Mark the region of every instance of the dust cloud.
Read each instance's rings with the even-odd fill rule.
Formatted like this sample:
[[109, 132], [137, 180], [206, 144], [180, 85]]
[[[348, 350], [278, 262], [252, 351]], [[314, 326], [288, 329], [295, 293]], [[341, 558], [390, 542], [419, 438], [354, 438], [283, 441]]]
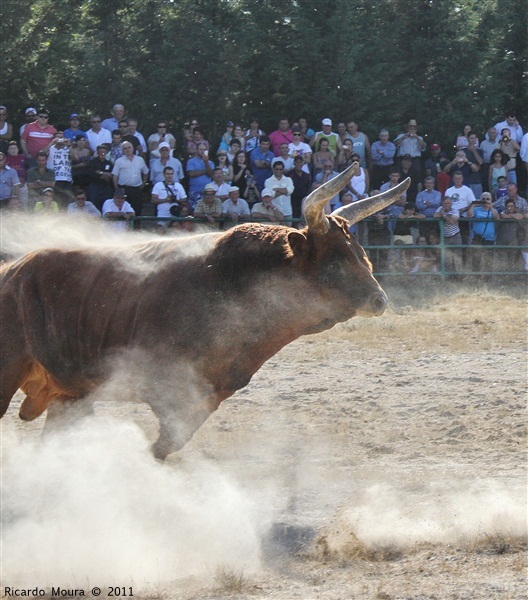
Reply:
[[2, 427], [2, 580], [4, 584], [25, 587], [59, 585], [73, 587], [85, 585], [133, 585], [138, 588], [152, 587], [183, 577], [200, 574], [213, 574], [220, 568], [247, 573], [259, 568], [261, 538], [270, 521], [253, 498], [210, 461], [200, 457], [186, 458], [177, 465], [155, 461], [144, 433], [133, 423], [96, 417], [78, 422], [76, 426], [35, 441], [18, 439], [15, 430], [4, 423]]

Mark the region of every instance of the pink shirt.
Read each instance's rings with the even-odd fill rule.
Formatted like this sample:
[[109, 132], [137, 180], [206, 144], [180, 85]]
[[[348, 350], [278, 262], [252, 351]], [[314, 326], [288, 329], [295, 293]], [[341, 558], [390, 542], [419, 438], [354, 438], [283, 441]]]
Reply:
[[40, 127], [37, 122], [30, 123], [26, 126], [22, 135], [22, 139], [26, 142], [28, 152], [32, 157], [36, 157], [37, 153], [46, 147], [54, 137], [56, 130], [53, 126], [48, 124], [44, 127]]
[[268, 138], [269, 137], [271, 148], [275, 156], [280, 156], [280, 144], [285, 143], [290, 144], [293, 140], [293, 135], [291, 129], [290, 129], [285, 132], [281, 130], [276, 130], [269, 134]]

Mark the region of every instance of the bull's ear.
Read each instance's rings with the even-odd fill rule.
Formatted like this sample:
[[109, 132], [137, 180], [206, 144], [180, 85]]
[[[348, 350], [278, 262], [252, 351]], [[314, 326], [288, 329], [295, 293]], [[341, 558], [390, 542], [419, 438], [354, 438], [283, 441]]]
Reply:
[[308, 254], [308, 241], [305, 235], [299, 232], [293, 231], [288, 234], [288, 242], [293, 253], [295, 258], [299, 259], [303, 259], [307, 258]]

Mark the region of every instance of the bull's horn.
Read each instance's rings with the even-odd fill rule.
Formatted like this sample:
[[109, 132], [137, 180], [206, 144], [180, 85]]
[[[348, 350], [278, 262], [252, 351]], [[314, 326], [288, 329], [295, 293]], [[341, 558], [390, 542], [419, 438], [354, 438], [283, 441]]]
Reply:
[[379, 211], [391, 204], [403, 193], [407, 190], [411, 182], [411, 178], [407, 178], [396, 186], [377, 195], [340, 207], [332, 212], [330, 216], [340, 216], [346, 219], [351, 225], [369, 216], [374, 213]]
[[306, 198], [304, 206], [304, 214], [308, 227], [312, 232], [322, 234], [326, 233], [329, 229], [329, 223], [324, 211], [324, 207], [326, 203], [346, 186], [357, 171], [359, 167], [358, 163], [354, 162], [351, 166], [334, 178], [324, 184], [315, 190]]

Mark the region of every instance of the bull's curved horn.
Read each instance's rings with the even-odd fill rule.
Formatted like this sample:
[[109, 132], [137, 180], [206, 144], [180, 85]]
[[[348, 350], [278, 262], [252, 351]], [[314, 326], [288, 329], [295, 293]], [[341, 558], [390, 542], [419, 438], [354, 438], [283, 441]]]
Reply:
[[304, 206], [304, 213], [308, 227], [312, 232], [322, 234], [326, 233], [329, 229], [329, 223], [324, 211], [324, 207], [327, 202], [344, 188], [358, 170], [359, 164], [355, 161], [351, 166], [334, 178], [324, 184], [315, 190], [306, 198]]
[[340, 207], [332, 212], [330, 216], [340, 216], [346, 219], [351, 225], [369, 216], [374, 213], [379, 211], [391, 204], [403, 193], [407, 190], [411, 182], [411, 178], [406, 178], [405, 180], [394, 187], [380, 194]]

